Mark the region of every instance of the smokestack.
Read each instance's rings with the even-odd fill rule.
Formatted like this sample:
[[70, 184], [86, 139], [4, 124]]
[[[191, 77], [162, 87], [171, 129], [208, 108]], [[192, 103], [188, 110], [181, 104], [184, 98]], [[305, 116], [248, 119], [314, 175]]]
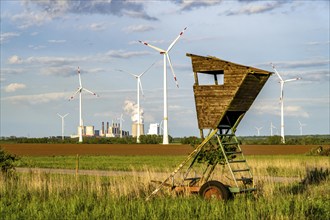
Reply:
[[102, 135], [106, 134], [103, 132], [105, 131], [104, 128], [104, 122], [102, 122]]
[[106, 134], [107, 133], [108, 135], [109, 127], [109, 122], [107, 122]]

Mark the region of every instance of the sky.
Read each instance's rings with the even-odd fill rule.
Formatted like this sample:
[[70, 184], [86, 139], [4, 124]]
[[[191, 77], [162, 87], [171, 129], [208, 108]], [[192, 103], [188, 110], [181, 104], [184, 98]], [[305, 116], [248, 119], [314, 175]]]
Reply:
[[[65, 119], [65, 135], [76, 134], [79, 121], [79, 97], [75, 96], [73, 100], [68, 101], [79, 86], [77, 68], [80, 68], [83, 87], [96, 93], [99, 97], [83, 92], [83, 117], [84, 125], [92, 125], [101, 130], [101, 122], [119, 123], [118, 119], [123, 113], [123, 129], [131, 131], [131, 112], [124, 109], [127, 103], [136, 103], [136, 79], [125, 72], [137, 74], [142, 73], [155, 63], [141, 78], [144, 93], [140, 101], [146, 133], [150, 123], [161, 123], [163, 116], [163, 56], [154, 50], [140, 43], [139, 39], [165, 50], [186, 26], [187, 28], [170, 52], [173, 67], [179, 84], [177, 89], [169, 68], [167, 77], [168, 85], [168, 112], [169, 134], [174, 137], [199, 136], [192, 85], [194, 81], [191, 60], [186, 53], [215, 57], [237, 63], [272, 71], [271, 62], [284, 79], [301, 77], [301, 80], [285, 83], [284, 90], [285, 135], [299, 135], [301, 122], [303, 134], [330, 134], [330, 120], [329, 19], [330, 10], [329, 1], [300, 1], [196, 0], [120, 0], [76, 1], [62, 0], [1, 0], [1, 91], [1, 123], [0, 136], [44, 137], [61, 135], [61, 119], [57, 114], [69, 114]], [[274, 124], [273, 134], [280, 134], [280, 86], [278, 77], [274, 74], [269, 79], [238, 127], [237, 134], [246, 136], [257, 135], [257, 128], [262, 128], [259, 135], [270, 135], [270, 124]]]

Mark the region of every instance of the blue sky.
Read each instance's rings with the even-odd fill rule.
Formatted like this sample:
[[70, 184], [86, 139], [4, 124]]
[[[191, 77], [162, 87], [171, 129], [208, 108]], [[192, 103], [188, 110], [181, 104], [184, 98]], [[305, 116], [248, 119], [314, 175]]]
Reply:
[[[67, 101], [79, 86], [76, 70], [80, 67], [84, 87], [97, 93], [99, 98], [87, 94], [83, 94], [83, 117], [85, 125], [93, 125], [100, 130], [102, 121], [116, 122], [122, 112], [124, 116], [123, 129], [131, 131], [131, 117], [124, 109], [126, 101], [136, 102], [136, 80], [127, 74], [115, 70], [120, 69], [137, 74], [141, 73], [156, 61], [156, 63], [142, 78], [144, 97], [141, 101], [146, 131], [150, 123], [161, 122], [163, 115], [163, 98], [162, 85], [163, 81], [162, 56], [150, 48], [140, 44], [138, 40], [143, 40], [161, 48], [166, 49], [185, 27], [188, 28], [170, 52], [173, 65], [180, 87], [176, 88], [173, 78], [168, 68], [169, 134], [173, 136], [199, 135], [192, 88], [193, 78], [190, 58], [185, 55], [189, 53], [206, 56], [210, 55], [226, 60], [273, 71], [269, 63], [273, 62], [284, 79], [302, 77], [302, 80], [285, 84], [284, 92], [285, 108], [285, 134], [290, 135], [300, 134], [299, 121], [304, 125], [303, 134], [330, 134], [329, 79], [329, 1], [274, 1], [176, 0], [153, 1], [125, 0], [84, 1], [50, 0], [39, 1], [23, 0], [2, 0], [1, 5], [1, 125], [0, 136], [18, 136], [41, 137], [61, 134], [61, 119], [56, 115], [70, 113], [65, 119], [65, 135], [75, 134], [79, 121], [77, 96], [73, 101]], [[238, 129], [238, 135], [257, 135], [257, 127], [264, 127], [260, 131], [260, 135], [270, 135], [270, 122], [276, 126], [274, 133], [280, 133], [280, 86], [277, 76], [273, 74], [245, 116]]]

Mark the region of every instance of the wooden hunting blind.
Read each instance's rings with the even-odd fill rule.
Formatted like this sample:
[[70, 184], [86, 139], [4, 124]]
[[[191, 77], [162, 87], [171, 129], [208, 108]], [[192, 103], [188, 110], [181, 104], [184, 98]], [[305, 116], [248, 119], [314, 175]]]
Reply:
[[[231, 126], [235, 124], [239, 117], [248, 110], [271, 74], [271, 72], [248, 66], [241, 65], [210, 56], [206, 57], [192, 54], [185, 54], [192, 59], [192, 68], [194, 73], [195, 83], [193, 87], [199, 129], [214, 129], [222, 125], [227, 125]], [[200, 74], [206, 74], [213, 77], [214, 81], [213, 85], [200, 85], [199, 80]], [[223, 80], [223, 83], [219, 83], [220, 76]]]
[[[253, 175], [240, 146], [240, 143], [235, 134], [236, 129], [239, 123], [252, 104], [272, 73], [271, 72], [248, 66], [237, 64], [214, 57], [207, 57], [191, 54], [185, 54], [192, 59], [192, 66], [195, 82], [193, 86], [198, 124], [201, 134], [202, 141], [184, 161], [147, 197], [147, 200], [164, 186], [168, 186], [177, 193], [189, 192], [192, 193], [197, 193], [204, 198], [209, 199], [213, 198], [225, 200], [229, 199], [233, 194], [240, 193], [249, 193], [257, 190], [253, 183]], [[232, 182], [226, 185], [217, 180], [212, 180], [217, 165], [222, 165], [219, 169], [226, 170], [230, 173], [230, 177], [226, 176], [222, 181], [230, 180]], [[179, 183], [175, 182], [174, 176], [190, 161], [191, 162]], [[197, 177], [194, 165], [198, 163], [205, 165]], [[203, 76], [207, 76], [212, 79], [205, 84], [201, 83]], [[204, 139], [203, 129], [210, 129], [209, 133]]]

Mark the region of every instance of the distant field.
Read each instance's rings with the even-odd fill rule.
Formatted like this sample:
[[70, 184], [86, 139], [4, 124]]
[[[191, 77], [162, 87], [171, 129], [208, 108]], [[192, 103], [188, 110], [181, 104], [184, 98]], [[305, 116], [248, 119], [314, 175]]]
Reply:
[[[170, 155], [175, 156], [186, 155], [192, 152], [193, 148], [189, 145], [168, 145], [146, 144], [1, 144], [0, 146], [8, 152], [21, 156], [52, 156], [83, 155], [115, 155], [119, 156], [140, 155]], [[319, 145], [243, 145], [241, 147], [245, 155], [276, 155], [299, 154], [303, 154], [308, 152], [313, 148], [317, 147]]]

